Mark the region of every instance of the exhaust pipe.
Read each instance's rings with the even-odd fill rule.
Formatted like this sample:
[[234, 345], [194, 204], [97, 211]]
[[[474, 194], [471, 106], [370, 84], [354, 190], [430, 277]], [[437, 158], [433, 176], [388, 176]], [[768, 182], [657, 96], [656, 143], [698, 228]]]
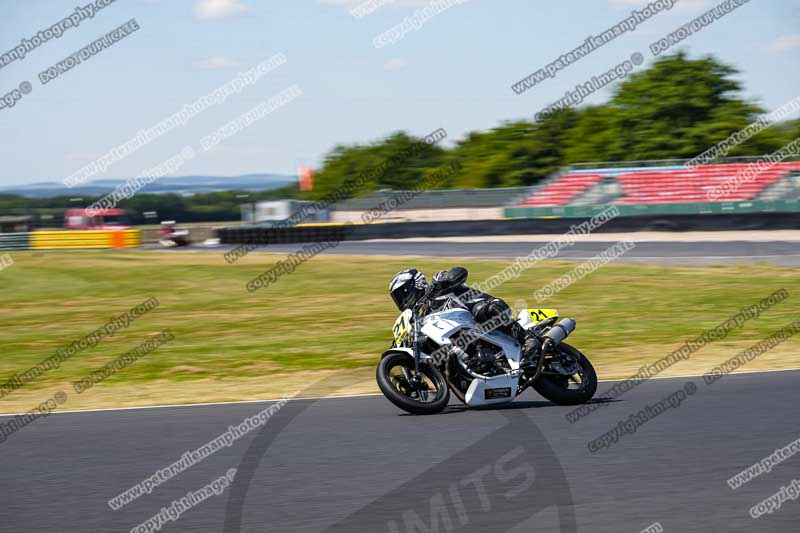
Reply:
[[547, 353], [557, 346], [575, 330], [576, 326], [576, 321], [571, 318], [564, 318], [557, 324], [550, 329], [544, 336], [544, 341], [542, 347], [543, 353]]

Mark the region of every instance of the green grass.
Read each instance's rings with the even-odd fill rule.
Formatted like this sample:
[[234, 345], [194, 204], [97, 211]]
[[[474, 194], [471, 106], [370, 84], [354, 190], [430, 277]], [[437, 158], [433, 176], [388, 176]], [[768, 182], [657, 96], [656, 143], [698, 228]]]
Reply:
[[[255, 253], [229, 266], [220, 252], [82, 252], [12, 253], [15, 264], [0, 272], [0, 290], [4, 304], [0, 310], [0, 382], [28, 368], [149, 297], [158, 297], [160, 307], [136, 320], [130, 327], [88, 349], [0, 401], [0, 413], [22, 408], [60, 386], [83, 377], [161, 330], [170, 328], [176, 339], [89, 391], [74, 406], [136, 404], [262, 397], [281, 390], [281, 385], [309, 380], [318, 371], [351, 368], [355, 389], [374, 386], [371, 374], [378, 357], [391, 341], [391, 326], [397, 314], [386, 289], [391, 275], [412, 265], [429, 275], [458, 263], [469, 268], [471, 282], [484, 280], [510, 263], [505, 261], [320, 256], [302, 265], [273, 285], [249, 294], [244, 285], [282, 256]], [[790, 298], [693, 357], [709, 369], [706, 353], [718, 362], [799, 317], [800, 275], [796, 269], [763, 266], [705, 267], [606, 266], [540, 305], [535, 305], [534, 290], [572, 269], [575, 263], [547, 262], [534, 267], [492, 292], [512, 304], [522, 297], [534, 307], [554, 307], [577, 320], [578, 328], [570, 342], [585, 352], [596, 365], [602, 378], [623, 376], [640, 365], [666, 355], [684, 340], [694, 337], [781, 287], [789, 290]], [[762, 367], [800, 366], [799, 341], [793, 338], [777, 350], [781, 359], [763, 357]]]

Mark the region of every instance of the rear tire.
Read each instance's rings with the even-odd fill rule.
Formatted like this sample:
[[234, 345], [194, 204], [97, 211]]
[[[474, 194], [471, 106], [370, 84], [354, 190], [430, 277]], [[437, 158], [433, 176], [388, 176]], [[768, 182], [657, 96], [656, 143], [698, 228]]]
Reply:
[[596, 373], [591, 363], [581, 352], [565, 343], [561, 343], [557, 348], [573, 356], [581, 367], [583, 374], [580, 389], [568, 389], [564, 387], [568, 382], [568, 376], [557, 376], [542, 373], [531, 386], [542, 396], [558, 405], [577, 405], [589, 401], [595, 393], [597, 388], [597, 378]]
[[428, 401], [422, 401], [415, 399], [398, 389], [397, 376], [393, 377], [390, 372], [397, 367], [405, 367], [412, 375], [414, 371], [414, 358], [409, 354], [402, 352], [396, 352], [382, 358], [376, 370], [376, 380], [381, 391], [391, 403], [405, 411], [417, 415], [426, 415], [440, 413], [449, 403], [449, 389], [445, 378], [437, 368], [426, 363], [420, 362], [420, 373], [436, 387], [434, 399]]

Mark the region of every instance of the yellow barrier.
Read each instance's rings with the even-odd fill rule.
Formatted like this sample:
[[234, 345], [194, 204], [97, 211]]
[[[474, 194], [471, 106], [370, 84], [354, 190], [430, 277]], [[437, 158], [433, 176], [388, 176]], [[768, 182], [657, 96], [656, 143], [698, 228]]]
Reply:
[[137, 247], [141, 244], [141, 230], [129, 229], [131, 230], [94, 230], [72, 231], [50, 230], [35, 231], [30, 234], [30, 249], [35, 250], [70, 249], [128, 248]]

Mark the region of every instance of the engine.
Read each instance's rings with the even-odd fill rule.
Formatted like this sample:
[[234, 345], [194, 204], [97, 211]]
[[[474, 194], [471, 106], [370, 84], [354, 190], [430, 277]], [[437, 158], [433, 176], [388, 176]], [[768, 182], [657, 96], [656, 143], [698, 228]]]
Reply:
[[508, 363], [500, 347], [491, 343], [481, 340], [477, 340], [466, 345], [465, 349], [458, 354], [460, 359], [470, 372], [485, 376], [493, 376], [503, 374], [510, 370]]

